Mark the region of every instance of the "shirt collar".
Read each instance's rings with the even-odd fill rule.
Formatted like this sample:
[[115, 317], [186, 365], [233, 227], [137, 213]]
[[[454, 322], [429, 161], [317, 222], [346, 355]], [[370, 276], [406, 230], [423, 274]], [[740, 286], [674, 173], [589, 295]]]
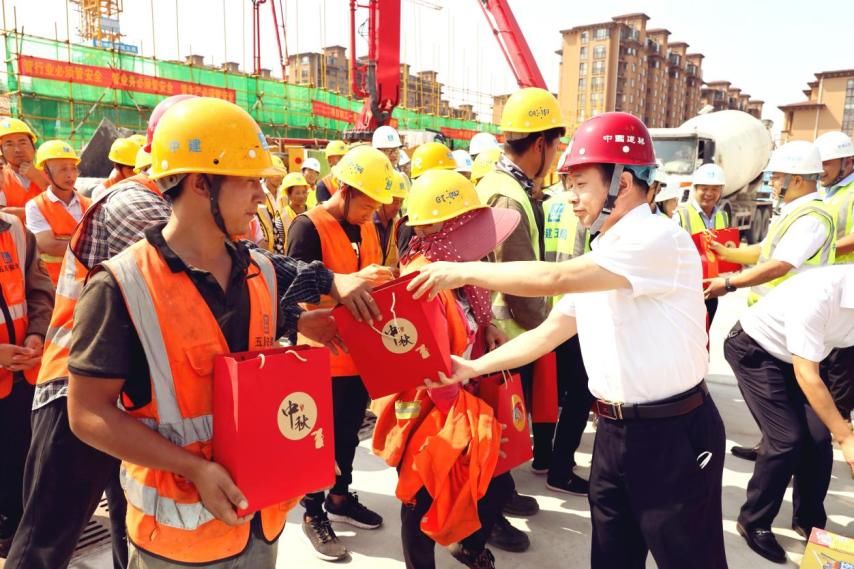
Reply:
[[619, 237], [623, 231], [631, 231], [631, 226], [641, 220], [653, 215], [647, 203], [643, 203], [628, 212], [607, 231], [603, 234], [598, 235], [591, 244], [591, 248], [601, 243], [606, 243]]
[[528, 177], [524, 172], [524, 171], [505, 155], [502, 155], [495, 167], [507, 173], [519, 182], [528, 194], [531, 194], [533, 187], [533, 180]]
[[815, 201], [820, 200], [818, 192], [813, 192], [806, 195], [800, 197], [788, 203], [783, 205], [780, 211], [783, 216], [787, 215], [805, 203], [811, 201]]
[[[46, 193], [48, 200], [52, 202], [57, 203], [62, 201], [53, 191], [52, 186], [47, 189]], [[71, 207], [75, 202], [79, 203], [78, 195], [77, 195], [76, 191], [72, 193], [72, 198], [66, 207]]]
[[719, 205], [715, 206], [710, 216], [706, 216], [704, 211], [695, 197], [692, 196], [689, 202], [701, 216], [709, 220], [713, 219], [719, 210]]
[[825, 198], [830, 198], [838, 191], [842, 188], [854, 182], [854, 172], [850, 174], [835, 185], [831, 187], [826, 189]]

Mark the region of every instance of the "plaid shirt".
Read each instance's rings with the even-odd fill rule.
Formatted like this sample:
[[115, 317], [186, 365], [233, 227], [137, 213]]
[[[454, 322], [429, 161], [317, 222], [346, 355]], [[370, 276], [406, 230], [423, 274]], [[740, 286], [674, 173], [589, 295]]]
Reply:
[[[79, 260], [90, 269], [116, 255], [144, 237], [146, 227], [168, 221], [171, 210], [169, 203], [144, 185], [136, 183], [119, 184], [104, 200], [88, 221], [78, 239], [75, 251]], [[278, 293], [285, 324], [286, 337], [296, 333], [298, 320], [303, 310], [297, 303], [318, 303], [322, 294], [328, 294], [332, 286], [333, 274], [320, 262], [307, 263], [259, 249], [248, 242], [243, 242], [245, 246], [256, 249], [270, 259], [276, 272]], [[61, 379], [37, 387], [32, 409], [41, 407], [56, 399], [67, 395], [67, 379]]]

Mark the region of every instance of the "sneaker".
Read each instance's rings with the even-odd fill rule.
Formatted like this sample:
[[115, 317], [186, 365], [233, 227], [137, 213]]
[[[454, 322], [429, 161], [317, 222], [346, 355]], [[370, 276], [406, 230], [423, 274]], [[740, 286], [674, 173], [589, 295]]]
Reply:
[[530, 546], [530, 540], [526, 533], [514, 527], [504, 516], [500, 516], [493, 527], [488, 540], [489, 544], [505, 551], [518, 553], [526, 551]]
[[327, 497], [324, 504], [328, 517], [330, 521], [346, 523], [362, 529], [375, 529], [381, 526], [383, 522], [383, 518], [360, 503], [356, 493], [348, 493], [348, 498], [342, 505], [335, 505], [330, 496]]
[[587, 496], [589, 493], [589, 483], [588, 481], [573, 473], [571, 473], [568, 480], [560, 482], [548, 480], [546, 484], [547, 488], [553, 491], [578, 496]]
[[377, 419], [376, 415], [371, 410], [366, 410], [358, 433], [359, 442], [371, 439], [373, 434]]
[[328, 561], [334, 561], [344, 559], [348, 554], [348, 550], [340, 541], [337, 537], [331, 525], [329, 520], [325, 514], [317, 516], [307, 516], [303, 518], [302, 528], [305, 535], [311, 544], [319, 558]]
[[539, 507], [538, 503], [534, 497], [521, 495], [515, 490], [510, 499], [503, 508], [503, 512], [508, 515], [525, 517], [533, 515], [539, 511]]
[[530, 468], [532, 472], [536, 475], [544, 475], [548, 473], [549, 469], [549, 464], [541, 464], [534, 460], [531, 464]]
[[458, 543], [449, 548], [451, 555], [461, 563], [472, 569], [495, 569], [495, 559], [491, 551], [487, 547], [477, 553], [466, 549]]

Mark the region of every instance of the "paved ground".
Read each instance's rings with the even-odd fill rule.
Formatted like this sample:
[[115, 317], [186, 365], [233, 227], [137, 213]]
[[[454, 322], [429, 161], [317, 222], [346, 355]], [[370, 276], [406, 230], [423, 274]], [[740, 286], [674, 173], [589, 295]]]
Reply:
[[[589, 513], [586, 499], [556, 494], [546, 489], [542, 478], [535, 476], [524, 466], [513, 473], [520, 491], [537, 497], [542, 511], [530, 519], [511, 518], [513, 524], [530, 534], [532, 546], [528, 552], [521, 554], [496, 553], [498, 567], [505, 569], [537, 567], [571, 569], [588, 567], [590, 531]], [[347, 526], [340, 526], [338, 534], [352, 552], [351, 559], [338, 564], [357, 569], [403, 568], [398, 526], [399, 504], [394, 497], [395, 473], [370, 454], [365, 443], [357, 453], [354, 487], [363, 502], [381, 513], [387, 522], [383, 528], [373, 531], [353, 531]], [[712, 360], [709, 376], [712, 392], [724, 418], [727, 430], [728, 447], [737, 444], [751, 444], [758, 440], [758, 432], [740, 396], [729, 368], [723, 358], [720, 348], [723, 338], [745, 306], [743, 294], [723, 299], [712, 333]], [[724, 525], [729, 566], [733, 569], [765, 569], [779, 566], [766, 561], [750, 551], [735, 531], [735, 519], [744, 497], [746, 485], [752, 473], [752, 464], [727, 455], [725, 464], [724, 483]], [[854, 536], [854, 482], [840, 452], [836, 449], [833, 477], [826, 505], [829, 515], [828, 530]], [[310, 547], [303, 537], [299, 523], [301, 512], [294, 511], [291, 516], [280, 545], [279, 567], [291, 569], [330, 568], [330, 564], [315, 558]], [[805, 544], [789, 527], [791, 519], [791, 489], [773, 528], [789, 555], [788, 567], [797, 567]], [[588, 426], [577, 458], [581, 467], [579, 473], [586, 476], [595, 432]], [[108, 569], [110, 565], [105, 551], [75, 563], [75, 569]], [[438, 567], [462, 567], [443, 551], [437, 554]], [[656, 567], [651, 559], [647, 567]]]

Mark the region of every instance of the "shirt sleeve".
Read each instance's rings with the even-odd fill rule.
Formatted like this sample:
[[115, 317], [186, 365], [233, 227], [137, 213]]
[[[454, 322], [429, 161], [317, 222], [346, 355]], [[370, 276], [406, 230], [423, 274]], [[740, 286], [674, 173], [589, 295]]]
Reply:
[[288, 228], [287, 239], [287, 255], [297, 260], [307, 262], [318, 261], [322, 261], [322, 251], [320, 237], [314, 225], [308, 217], [301, 215], [295, 218]]
[[144, 191], [136, 191], [124, 190], [108, 200], [104, 207], [105, 227], [110, 237], [109, 242], [109, 257], [114, 256], [144, 237], [144, 231], [150, 226], [166, 222], [171, 214], [171, 209], [167, 201], [148, 190]]
[[793, 302], [785, 312], [785, 334], [787, 350], [793, 355], [818, 363], [822, 361], [828, 351], [826, 347], [826, 323], [830, 321], [832, 306], [831, 297], [826, 289], [821, 290], [803, 291], [805, 298], [812, 297], [810, 301], [798, 302]]
[[[679, 262], [680, 252], [675, 243], [673, 232], [674, 228], [667, 232], [655, 230], [650, 223], [650, 231], [638, 231], [620, 236], [618, 241], [593, 249], [591, 259], [602, 268], [626, 278], [631, 285], [634, 297], [645, 296], [652, 296], [669, 293], [675, 288], [675, 283], [678, 273], [676, 269]], [[689, 238], [680, 232], [679, 237]], [[696, 254], [695, 248], [691, 253]]]
[[576, 300], [574, 294], [565, 294], [558, 302], [555, 306], [554, 310], [556, 310], [563, 315], [571, 317], [576, 317]]
[[27, 335], [34, 334], [45, 336], [50, 322], [55, 300], [55, 291], [54, 286], [38, 255], [36, 240], [31, 232], [26, 232], [27, 251], [25, 272], [27, 311], [28, 320]]
[[772, 255], [772, 259], [786, 262], [797, 268], [802, 265], [817, 252], [828, 237], [828, 227], [812, 215], [804, 215], [793, 222], [781, 239]]
[[51, 227], [36, 204], [35, 200], [31, 200], [25, 204], [26, 228], [33, 234], [41, 233], [47, 231], [51, 231]]

